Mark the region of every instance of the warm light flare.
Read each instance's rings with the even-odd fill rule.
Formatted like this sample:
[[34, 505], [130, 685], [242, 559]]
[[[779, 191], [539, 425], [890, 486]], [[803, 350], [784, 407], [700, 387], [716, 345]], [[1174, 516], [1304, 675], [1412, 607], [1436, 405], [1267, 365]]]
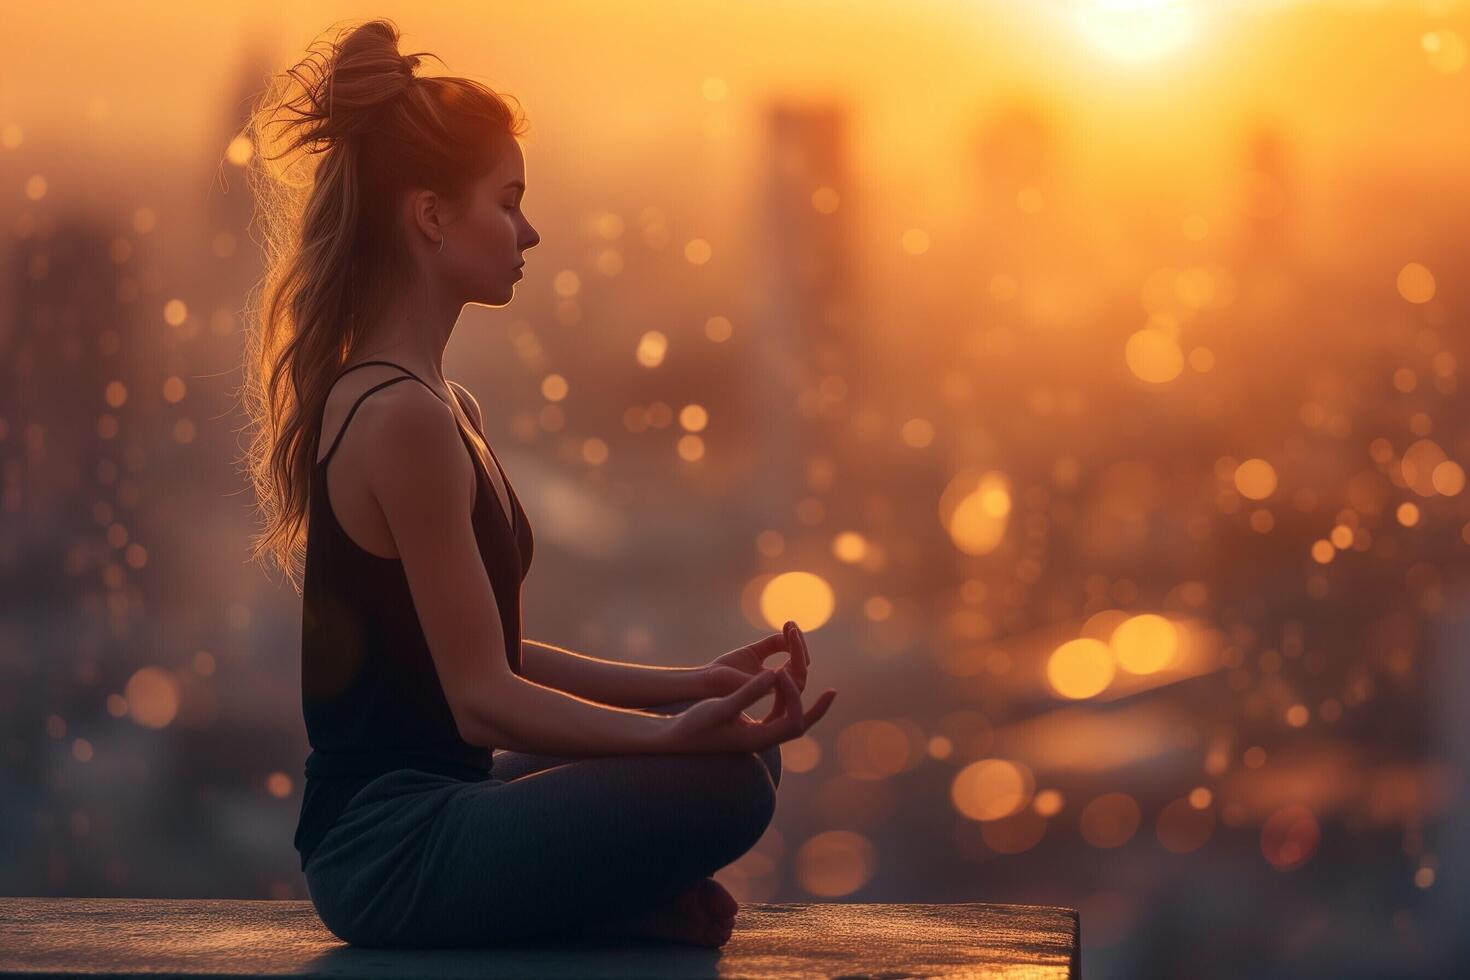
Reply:
[[950, 534], [956, 548], [969, 555], [987, 555], [996, 548], [1004, 537], [1012, 505], [1010, 482], [1006, 475], [997, 471], [981, 473], [966, 471], [953, 477], [940, 499], [940, 519]]
[[833, 830], [817, 834], [802, 845], [795, 854], [797, 877], [802, 887], [812, 895], [828, 898], [837, 898], [855, 891], [871, 878], [876, 868], [877, 858], [876, 851], [866, 836], [855, 832], [844, 830]]
[[780, 629], [787, 620], [795, 620], [805, 632], [814, 631], [826, 623], [833, 613], [835, 600], [832, 588], [824, 578], [811, 572], [791, 571], [774, 576], [762, 589], [759, 602], [761, 614], [772, 629]]
[[1190, 0], [1070, 0], [1064, 4], [1083, 36], [1105, 56], [1120, 63], [1141, 64], [1156, 61], [1180, 49], [1199, 34], [1199, 15]]
[[1162, 670], [1172, 663], [1179, 649], [1179, 631], [1170, 620], [1155, 614], [1144, 614], [1130, 618], [1117, 627], [1111, 638], [1111, 645], [1119, 666], [1134, 674], [1151, 674]]
[[957, 773], [952, 782], [950, 794], [952, 803], [959, 812], [969, 819], [982, 822], [1002, 819], [1015, 813], [1029, 804], [1034, 792], [1034, 778], [1029, 768], [1021, 763], [1009, 759], [987, 758], [971, 763]]
[[1079, 700], [1092, 697], [1107, 688], [1116, 673], [1114, 654], [1108, 645], [1091, 638], [1079, 638], [1067, 642], [1058, 647], [1048, 659], [1046, 667], [1047, 680], [1055, 691], [1063, 697]]

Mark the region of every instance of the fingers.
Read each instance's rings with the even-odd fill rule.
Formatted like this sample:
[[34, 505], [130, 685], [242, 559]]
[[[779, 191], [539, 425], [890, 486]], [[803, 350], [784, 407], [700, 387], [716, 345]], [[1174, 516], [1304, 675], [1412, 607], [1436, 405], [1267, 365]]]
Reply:
[[803, 714], [800, 698], [800, 692], [789, 672], [782, 668], [776, 671], [775, 700], [770, 710], [762, 721], [761, 725], [773, 725], [791, 734], [802, 734], [818, 722], [826, 713], [835, 699], [836, 689], [829, 689], [820, 696], [810, 709]]
[[749, 649], [753, 650], [757, 656], [763, 660], [773, 654], [788, 649], [788, 636], [784, 631], [780, 633], [773, 633], [749, 645]]
[[[782, 649], [789, 651], [789, 661], [773, 672], [774, 683], [771, 688], [761, 688], [755, 696], [757, 699], [772, 688], [775, 695], [771, 707], [759, 725], [775, 727], [789, 734], [802, 734], [825, 715], [835, 699], [836, 689], [829, 689], [820, 696], [810, 709], [803, 712], [801, 693], [805, 683], [810, 659], [805, 636], [793, 619], [784, 624], [781, 633], [768, 636], [750, 646], [763, 658]], [[743, 688], [731, 697], [742, 696]]]
[[810, 660], [805, 636], [795, 621], [788, 621], [783, 628], [783, 633], [786, 639], [787, 645], [791, 652], [789, 663], [794, 674], [798, 680], [798, 688], [804, 687]]
[[798, 733], [804, 730], [802, 726], [802, 708], [800, 698], [800, 693], [789, 671], [783, 669], [777, 671], [777, 678], [778, 690], [783, 696], [783, 721]]
[[[775, 694], [770, 709], [759, 724], [765, 725], [774, 722], [785, 712], [787, 699], [784, 687], [778, 683], [773, 685]], [[777, 668], [776, 674], [781, 673], [781, 669]]]
[[828, 689], [818, 699], [806, 714], [803, 725], [803, 730], [809, 729], [824, 716], [835, 698], [836, 689]]
[[729, 717], [734, 717], [769, 692], [775, 682], [775, 671], [762, 671], [719, 701], [723, 713]]
[[810, 660], [804, 635], [795, 621], [788, 621], [783, 630], [791, 653], [789, 662], [793, 672], [803, 685], [805, 679]]

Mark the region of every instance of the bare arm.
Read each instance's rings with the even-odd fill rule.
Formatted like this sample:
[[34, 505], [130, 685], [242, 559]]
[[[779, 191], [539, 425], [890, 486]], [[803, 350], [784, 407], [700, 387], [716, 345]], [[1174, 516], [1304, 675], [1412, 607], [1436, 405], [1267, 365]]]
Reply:
[[681, 751], [669, 744], [673, 716], [603, 705], [517, 677], [507, 670], [505, 677], [511, 681], [501, 686], [501, 698], [478, 717], [476, 738], [470, 743], [536, 754], [572, 756], [618, 755]]
[[372, 440], [377, 446], [368, 482], [394, 537], [420, 623], [460, 736], [472, 744], [557, 755], [601, 755], [690, 750], [663, 746], [676, 717], [597, 704], [521, 677], [510, 671], [498, 604], [478, 548], [472, 524], [473, 467], [448, 406], [419, 385], [395, 385], [367, 400], [359, 411], [356, 436]]
[[[663, 667], [610, 661], [578, 653], [543, 642], [522, 639], [523, 676], [540, 684], [593, 701], [614, 706], [636, 708], [727, 693], [711, 690], [702, 667]], [[464, 385], [450, 381], [450, 385], [478, 431], [483, 435], [483, 420], [479, 403]]]
[[608, 705], [635, 708], [713, 696], [724, 693], [711, 690], [703, 667], [665, 667], [604, 660], [538, 641], [522, 640], [523, 674], [540, 684]]
[[[520, 642], [520, 661], [526, 682], [569, 693], [576, 698], [620, 708], [640, 708], [675, 701], [732, 696], [728, 689], [715, 689], [706, 667], [660, 667], [603, 660], [548, 644], [523, 638]], [[490, 737], [492, 744], [510, 749], [562, 755], [620, 754], [614, 747], [591, 753], [583, 748], [568, 749], [528, 748], [517, 740], [526, 733], [509, 731], [503, 723]], [[485, 428], [478, 402], [465, 386], [451, 380], [450, 387], [483, 437]], [[564, 721], [552, 720], [545, 733], [532, 733], [527, 737], [537, 742], [567, 738], [557, 727]], [[646, 746], [636, 751], [695, 751], [694, 747]], [[538, 721], [546, 717], [541, 708], [530, 708]], [[496, 657], [496, 664], [504, 664], [504, 657]], [[519, 706], [509, 712], [519, 717]], [[653, 740], [664, 738], [662, 729]], [[494, 717], [506, 717], [508, 713], [497, 713]], [[659, 713], [652, 717], [668, 718]]]

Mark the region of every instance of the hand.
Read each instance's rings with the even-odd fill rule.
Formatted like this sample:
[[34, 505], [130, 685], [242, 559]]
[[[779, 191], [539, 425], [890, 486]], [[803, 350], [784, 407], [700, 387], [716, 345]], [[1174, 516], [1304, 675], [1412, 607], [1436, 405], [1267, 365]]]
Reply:
[[[835, 698], [835, 689], [826, 690], [804, 714], [793, 674], [783, 667], [776, 670], [762, 670], [735, 691], [722, 697], [702, 700], [676, 715], [668, 730], [666, 751], [686, 753], [757, 751], [802, 735], [823, 717]], [[776, 695], [769, 713], [759, 722], [752, 722], [742, 711], [774, 689]]]
[[804, 691], [810, 659], [804, 635], [794, 621], [787, 621], [781, 633], [773, 634], [723, 655], [701, 668], [703, 689], [708, 697], [718, 697], [734, 692], [763, 669], [764, 661], [776, 653], [786, 652], [790, 654], [786, 667], [796, 684], [798, 692]]

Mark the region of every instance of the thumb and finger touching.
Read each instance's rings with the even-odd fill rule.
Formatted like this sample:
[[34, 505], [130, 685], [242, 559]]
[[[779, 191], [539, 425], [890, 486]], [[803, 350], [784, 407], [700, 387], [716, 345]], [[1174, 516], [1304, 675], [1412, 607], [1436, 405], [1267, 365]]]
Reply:
[[767, 713], [759, 724], [766, 725], [771, 723], [781, 715], [784, 710], [787, 697], [785, 688], [778, 683], [774, 687], [775, 696]]
[[798, 689], [804, 687], [810, 661], [810, 656], [805, 636], [796, 622], [792, 620], [787, 622], [783, 628], [784, 648], [789, 651], [788, 667], [798, 680]]
[[781, 724], [784, 715], [792, 732], [799, 733], [806, 731], [824, 715], [835, 697], [835, 690], [828, 689], [807, 712], [803, 712], [799, 680], [804, 682], [811, 659], [804, 636], [794, 621], [788, 621], [781, 633], [771, 634], [750, 646], [761, 660], [783, 650], [789, 653], [788, 663], [774, 670], [762, 670], [721, 700], [721, 716], [732, 719], [768, 693], [774, 693], [772, 705], [759, 724], [763, 727]]
[[752, 705], [769, 691], [772, 685], [772, 676], [764, 672], [756, 675], [721, 701], [724, 716], [733, 718], [745, 708]]

